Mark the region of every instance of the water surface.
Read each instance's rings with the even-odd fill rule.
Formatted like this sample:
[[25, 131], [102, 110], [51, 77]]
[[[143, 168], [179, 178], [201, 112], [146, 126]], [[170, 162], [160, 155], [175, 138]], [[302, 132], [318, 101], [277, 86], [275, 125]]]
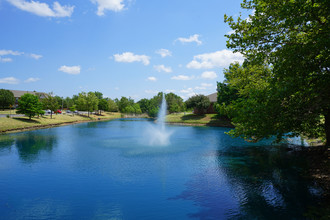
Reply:
[[25, 132], [0, 136], [0, 219], [304, 219], [304, 213], [320, 199], [320, 191], [305, 173], [307, 162], [287, 152], [286, 147], [272, 146], [266, 142], [256, 144], [249, 144], [239, 139], [233, 139], [223, 133], [229, 130], [224, 128], [170, 126], [166, 128], [173, 132], [168, 146], [150, 146], [145, 130], [152, 122], [145, 120], [125, 120], [121, 119], [107, 122], [94, 122]]

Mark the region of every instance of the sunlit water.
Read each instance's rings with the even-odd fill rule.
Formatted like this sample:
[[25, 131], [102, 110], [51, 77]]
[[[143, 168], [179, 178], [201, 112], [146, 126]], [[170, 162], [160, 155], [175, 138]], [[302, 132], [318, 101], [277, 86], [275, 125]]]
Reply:
[[305, 176], [306, 162], [290, 154], [282, 147], [269, 146], [266, 142], [256, 145], [248, 144], [239, 139], [233, 139], [223, 133], [229, 129], [215, 128], [167, 126], [172, 133], [170, 144], [162, 147], [150, 146], [142, 134], [151, 121], [130, 119], [80, 124], [0, 136], [0, 219], [154, 219], [304, 219], [304, 215], [319, 199], [321, 191]]

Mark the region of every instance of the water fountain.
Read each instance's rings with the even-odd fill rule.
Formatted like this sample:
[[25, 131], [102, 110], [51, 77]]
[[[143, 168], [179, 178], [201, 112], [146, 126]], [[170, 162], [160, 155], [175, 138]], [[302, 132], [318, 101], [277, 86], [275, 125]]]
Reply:
[[171, 131], [166, 128], [165, 121], [166, 117], [167, 105], [165, 97], [165, 94], [163, 93], [162, 103], [161, 104], [156, 123], [155, 125], [150, 125], [147, 129], [147, 134], [149, 138], [149, 142], [148, 144], [152, 146], [166, 146], [170, 144], [170, 137], [172, 133]]

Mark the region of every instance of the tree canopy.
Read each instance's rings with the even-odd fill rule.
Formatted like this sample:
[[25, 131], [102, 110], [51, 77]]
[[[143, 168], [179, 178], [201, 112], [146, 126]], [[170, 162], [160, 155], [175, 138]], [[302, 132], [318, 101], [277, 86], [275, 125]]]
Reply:
[[[244, 0], [241, 5], [243, 9], [254, 10], [247, 20], [240, 17], [235, 21], [232, 17], [225, 16], [225, 20], [235, 32], [228, 36], [227, 47], [241, 53], [245, 56], [245, 61], [243, 66], [233, 70], [228, 79], [228, 84], [237, 88], [241, 97], [240, 101], [235, 103], [235, 108], [242, 112], [234, 119], [236, 127], [232, 134], [236, 136], [241, 136], [259, 139], [275, 134], [279, 139], [286, 134], [297, 135], [303, 134], [308, 136], [317, 137], [325, 136], [328, 147], [330, 142], [330, 70], [329, 63], [330, 49], [329, 2], [324, 0], [275, 0], [271, 1], [265, 0]], [[245, 77], [250, 77], [248, 81]]]
[[194, 108], [194, 112], [197, 114], [205, 114], [206, 110], [210, 107], [210, 101], [208, 97], [204, 95], [197, 95], [190, 97], [186, 102], [187, 109], [188, 108]]
[[10, 105], [14, 105], [15, 103], [15, 99], [13, 94], [10, 90], [0, 89], [0, 105], [3, 110], [7, 107], [10, 107]]
[[23, 95], [22, 95], [20, 99], [18, 100], [18, 104], [17, 113], [20, 114], [24, 114], [29, 117], [30, 121], [35, 115], [39, 115], [42, 111], [42, 104], [39, 100], [38, 97], [32, 94], [27, 93]]

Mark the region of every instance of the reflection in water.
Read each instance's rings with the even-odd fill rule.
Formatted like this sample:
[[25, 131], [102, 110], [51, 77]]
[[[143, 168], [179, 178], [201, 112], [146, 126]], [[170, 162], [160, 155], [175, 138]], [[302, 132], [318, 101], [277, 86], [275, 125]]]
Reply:
[[[317, 189], [307, 178], [307, 173], [305, 173], [307, 166], [305, 161], [298, 157], [290, 154], [284, 148], [278, 147], [265, 146], [258, 147], [246, 146], [244, 147], [233, 147], [219, 150], [212, 156], [216, 156], [218, 167], [209, 167], [191, 181], [187, 183], [187, 189], [180, 195], [176, 199], [192, 200], [203, 208], [197, 213], [190, 214], [191, 217], [196, 217], [202, 219], [219, 219], [219, 217], [227, 219], [304, 219], [304, 215], [308, 210], [318, 199], [320, 189]], [[234, 198], [228, 196], [227, 190], [231, 191]], [[237, 209], [233, 208], [237, 205]]]
[[55, 143], [56, 143], [56, 137], [53, 135], [38, 134], [34, 133], [31, 132], [17, 137], [15, 142], [16, 146], [19, 156], [22, 161], [31, 163], [37, 160], [40, 153], [44, 151], [47, 152], [51, 152]]

